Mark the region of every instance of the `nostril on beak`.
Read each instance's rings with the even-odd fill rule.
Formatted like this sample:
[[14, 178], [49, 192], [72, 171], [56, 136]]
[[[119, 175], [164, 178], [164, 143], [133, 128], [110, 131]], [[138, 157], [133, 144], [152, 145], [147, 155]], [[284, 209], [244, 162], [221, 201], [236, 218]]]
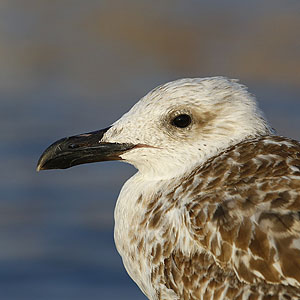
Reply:
[[80, 147], [80, 145], [78, 144], [71, 144], [67, 147], [70, 149], [75, 149]]

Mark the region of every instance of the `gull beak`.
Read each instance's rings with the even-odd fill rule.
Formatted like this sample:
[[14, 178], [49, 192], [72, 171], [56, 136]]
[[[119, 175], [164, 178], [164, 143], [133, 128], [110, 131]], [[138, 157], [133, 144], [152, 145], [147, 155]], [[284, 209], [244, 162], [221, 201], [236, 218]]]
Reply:
[[44, 151], [39, 160], [37, 166], [37, 171], [51, 169], [64, 169], [81, 164], [104, 161], [115, 160], [121, 160], [121, 154], [135, 147], [135, 145], [126, 143], [115, 143], [101, 142], [104, 133], [110, 129], [110, 127], [101, 130], [92, 132], [69, 137], [64, 138], [57, 141], [51, 145]]

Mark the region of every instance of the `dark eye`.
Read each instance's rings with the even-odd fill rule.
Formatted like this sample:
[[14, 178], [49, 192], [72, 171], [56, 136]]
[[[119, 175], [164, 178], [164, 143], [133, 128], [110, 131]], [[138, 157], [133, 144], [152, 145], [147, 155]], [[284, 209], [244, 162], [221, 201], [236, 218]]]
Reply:
[[172, 123], [172, 125], [180, 128], [184, 128], [190, 125], [192, 120], [190, 116], [186, 114], [182, 114], [177, 116], [172, 120], [171, 125]]

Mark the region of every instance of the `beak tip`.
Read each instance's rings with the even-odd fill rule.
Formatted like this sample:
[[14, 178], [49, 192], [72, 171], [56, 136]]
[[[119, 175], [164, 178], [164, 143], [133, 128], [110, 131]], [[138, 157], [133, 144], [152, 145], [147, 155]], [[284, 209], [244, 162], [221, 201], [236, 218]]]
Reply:
[[46, 165], [47, 161], [47, 156], [45, 154], [46, 150], [41, 156], [38, 161], [36, 167], [36, 172], [40, 172], [41, 170], [45, 170], [47, 169]]
[[41, 172], [39, 171], [44, 170], [43, 166], [40, 160], [39, 160], [36, 167], [36, 172]]

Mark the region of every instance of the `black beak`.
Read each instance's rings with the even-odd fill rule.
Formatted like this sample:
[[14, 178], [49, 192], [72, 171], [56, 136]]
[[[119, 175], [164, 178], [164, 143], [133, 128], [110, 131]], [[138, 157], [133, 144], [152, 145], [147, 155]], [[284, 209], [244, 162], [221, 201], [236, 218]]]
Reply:
[[104, 161], [115, 160], [121, 160], [120, 155], [125, 152], [133, 148], [136, 145], [124, 143], [112, 143], [100, 142], [104, 134], [110, 127], [101, 130], [60, 139], [51, 145], [44, 151], [39, 160], [37, 166], [37, 171], [51, 169], [64, 169], [81, 164]]

